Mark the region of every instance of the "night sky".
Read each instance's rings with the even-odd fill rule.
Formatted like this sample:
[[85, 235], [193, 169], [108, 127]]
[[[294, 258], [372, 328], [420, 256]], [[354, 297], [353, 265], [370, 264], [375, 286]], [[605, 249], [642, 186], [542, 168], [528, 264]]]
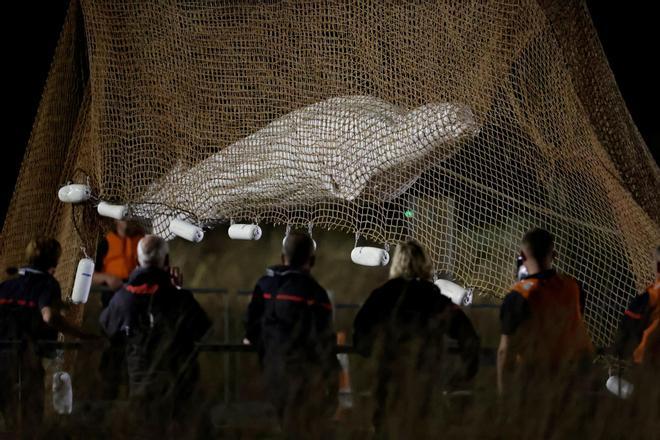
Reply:
[[[4, 217], [14, 186], [58, 37], [65, 16], [68, 0], [49, 0], [33, 1], [24, 0], [3, 4], [4, 53], [3, 58], [5, 107], [3, 120], [5, 136], [5, 154], [1, 161], [2, 179], [2, 191], [0, 195], [0, 221], [4, 221]], [[657, 161], [660, 156], [660, 132], [653, 100], [658, 93], [658, 76], [655, 67], [659, 43], [654, 2], [635, 2], [634, 7], [628, 7], [621, 3], [598, 0], [590, 0], [588, 4], [614, 74], [633, 118]]]

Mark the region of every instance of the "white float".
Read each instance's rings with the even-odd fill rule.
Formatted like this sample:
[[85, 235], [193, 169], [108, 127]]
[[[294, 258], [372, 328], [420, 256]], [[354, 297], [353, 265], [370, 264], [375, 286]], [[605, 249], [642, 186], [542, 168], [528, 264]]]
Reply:
[[472, 289], [467, 289], [451, 281], [443, 279], [439, 279], [435, 281], [435, 285], [440, 289], [441, 294], [451, 299], [454, 304], [460, 306], [469, 306], [472, 302]]
[[231, 239], [238, 240], [258, 240], [262, 237], [262, 232], [261, 228], [257, 225], [253, 224], [232, 224], [228, 230], [228, 234]]
[[180, 219], [173, 219], [169, 225], [169, 232], [179, 237], [195, 243], [202, 241], [204, 236], [204, 232], [201, 228], [197, 226]]
[[351, 253], [351, 259], [355, 264], [372, 267], [385, 266], [389, 263], [390, 258], [389, 254], [385, 249], [374, 247], [355, 247]]
[[53, 408], [57, 414], [68, 415], [72, 413], [73, 405], [73, 397], [71, 377], [67, 372], [60, 372], [62, 371], [53, 373], [52, 388], [52, 396]]
[[630, 397], [634, 391], [634, 386], [633, 384], [618, 376], [610, 376], [606, 382], [606, 388], [609, 392], [618, 397], [622, 399], [626, 399]]
[[80, 184], [70, 184], [60, 188], [58, 192], [58, 197], [62, 202], [69, 203], [81, 203], [86, 201], [90, 199], [91, 195], [91, 189], [88, 185]]
[[97, 212], [102, 216], [112, 218], [117, 220], [121, 220], [125, 219], [128, 215], [128, 210], [127, 206], [123, 205], [115, 205], [105, 202], [101, 201], [97, 207]]
[[74, 304], [85, 304], [87, 301], [91, 287], [95, 264], [93, 260], [89, 258], [84, 258], [79, 261], [71, 296], [71, 299]]

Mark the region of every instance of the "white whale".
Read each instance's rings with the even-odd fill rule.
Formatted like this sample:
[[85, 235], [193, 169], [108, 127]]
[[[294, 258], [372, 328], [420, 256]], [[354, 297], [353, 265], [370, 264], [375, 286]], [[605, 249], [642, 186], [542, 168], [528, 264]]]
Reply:
[[169, 218], [189, 218], [191, 213], [199, 219], [227, 218], [231, 212], [238, 212], [252, 207], [257, 208], [285, 206], [335, 199], [350, 201], [361, 198], [379, 201], [391, 200], [407, 190], [423, 173], [439, 161], [447, 158], [457, 149], [457, 139], [477, 134], [479, 126], [470, 108], [462, 104], [450, 103], [427, 104], [408, 110], [371, 96], [347, 96], [331, 98], [294, 111], [275, 120], [257, 132], [227, 147], [189, 168], [178, 166], [150, 186], [136, 204], [131, 205], [132, 216], [151, 218], [155, 233], [167, 238], [172, 238], [168, 230]]

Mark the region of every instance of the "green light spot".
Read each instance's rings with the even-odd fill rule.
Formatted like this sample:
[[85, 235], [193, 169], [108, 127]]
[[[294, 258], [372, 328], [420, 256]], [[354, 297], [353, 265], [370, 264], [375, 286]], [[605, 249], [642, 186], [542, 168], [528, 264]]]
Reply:
[[404, 216], [407, 218], [412, 218], [414, 214], [412, 210], [408, 209], [406, 211], [405, 209]]

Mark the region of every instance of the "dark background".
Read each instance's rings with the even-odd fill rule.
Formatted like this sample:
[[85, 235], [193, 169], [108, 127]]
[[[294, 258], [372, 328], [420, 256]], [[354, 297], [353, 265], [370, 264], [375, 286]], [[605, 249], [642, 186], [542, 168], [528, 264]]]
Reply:
[[[0, 162], [0, 172], [2, 176], [0, 196], [0, 222], [4, 222], [4, 217], [14, 186], [58, 37], [61, 29], [69, 0], [50, 0], [32, 1], [8, 1], [3, 7], [4, 17], [4, 40], [3, 68], [5, 75], [3, 85], [5, 89], [3, 126], [5, 153]], [[659, 43], [654, 2], [635, 2], [634, 7], [625, 7], [621, 3], [598, 0], [588, 0], [588, 5], [609, 61], [621, 91], [635, 122], [657, 161], [660, 156], [660, 132], [652, 100], [658, 93], [658, 75], [654, 67]]]

